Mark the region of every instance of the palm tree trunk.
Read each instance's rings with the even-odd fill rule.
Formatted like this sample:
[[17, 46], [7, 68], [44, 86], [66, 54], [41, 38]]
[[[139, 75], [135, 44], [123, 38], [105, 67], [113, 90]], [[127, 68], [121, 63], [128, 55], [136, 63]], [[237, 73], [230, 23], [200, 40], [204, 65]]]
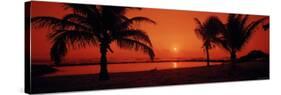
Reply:
[[236, 51], [232, 51], [231, 54], [231, 62], [234, 64], [236, 64], [237, 56], [236, 55]]
[[100, 63], [100, 67], [99, 80], [109, 80], [109, 77], [107, 67], [107, 60], [106, 56], [107, 52], [106, 44], [102, 43], [101, 42], [100, 49], [101, 56]]
[[205, 46], [206, 53], [207, 61], [207, 66], [210, 66], [210, 60], [209, 55], [209, 51], [207, 46]]
[[236, 70], [237, 61], [235, 60], [237, 60], [236, 51], [232, 51], [230, 52], [231, 56], [231, 63], [230, 67], [231, 65], [230, 70], [232, 76]]
[[60, 59], [54, 61], [55, 66], [56, 65], [58, 65], [62, 62], [59, 60]]

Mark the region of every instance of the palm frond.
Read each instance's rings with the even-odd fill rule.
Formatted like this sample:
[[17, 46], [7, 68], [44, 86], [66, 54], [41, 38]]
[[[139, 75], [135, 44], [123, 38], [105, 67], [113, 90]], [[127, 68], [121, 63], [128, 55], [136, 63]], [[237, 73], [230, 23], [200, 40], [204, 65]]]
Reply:
[[257, 26], [263, 22], [266, 18], [266, 17], [263, 18], [253, 22], [246, 27], [245, 26], [245, 31], [254, 31], [252, 30], [256, 29]]
[[152, 44], [149, 37], [143, 30], [135, 29], [129, 29], [131, 30], [126, 30], [118, 32], [117, 32], [115, 37], [113, 37], [117, 39], [120, 38], [130, 38], [135, 40], [142, 41], [144, 43], [149, 44], [147, 45], [152, 46]]
[[91, 12], [92, 14], [92, 8], [95, 8], [97, 6], [93, 5], [89, 5], [75, 4], [65, 4], [64, 7], [66, 9], [72, 9], [74, 13], [79, 14], [86, 16], [88, 16]]
[[212, 38], [213, 37], [214, 37], [220, 33], [221, 32], [225, 30], [224, 25], [220, 19], [216, 16], [212, 16], [208, 17], [204, 25], [205, 30], [206, 28], [206, 32], [205, 34]]
[[110, 13], [112, 15], [117, 16], [121, 16], [125, 14], [126, 10], [128, 7], [124, 7], [114, 6], [101, 6], [102, 8], [103, 13]]
[[101, 12], [99, 12], [103, 9], [99, 9], [98, 6], [94, 5], [88, 5], [72, 4], [66, 4], [65, 7], [67, 8], [71, 8], [74, 12], [74, 14], [77, 14], [83, 16], [87, 18], [87, 20], [91, 26], [91, 27], [96, 28], [97, 28], [101, 26], [101, 22], [102, 16], [103, 16]]
[[260, 19], [256, 21], [254, 21], [244, 28], [244, 29], [241, 41], [240, 46], [238, 49], [240, 50], [241, 48], [245, 46], [245, 45], [251, 37], [253, 33], [254, 31], [255, 33], [255, 29], [259, 26], [258, 25], [262, 23], [266, 18], [261, 18], [263, 19]]
[[149, 46], [136, 40], [124, 38], [119, 38], [121, 39], [116, 39], [117, 46], [119, 46], [121, 48], [132, 49], [136, 51], [141, 51], [149, 55], [150, 59], [153, 60], [155, 56], [154, 52], [152, 48], [152, 47]]
[[235, 19], [236, 14], [229, 14], [227, 19], [227, 23], [225, 24], [228, 24], [236, 20]]
[[198, 18], [194, 18], [195, 21], [198, 26], [198, 28], [203, 28], [203, 26], [199, 19]]
[[197, 26], [195, 29], [195, 32], [197, 36], [198, 37], [202, 39], [206, 38], [202, 36], [206, 35], [204, 33], [204, 27], [198, 18], [194, 18], [195, 22], [196, 22]]
[[88, 45], [90, 45], [97, 46], [98, 42], [97, 38], [95, 36], [92, 32], [83, 31], [71, 30], [58, 30], [55, 32], [50, 34], [49, 37], [51, 39], [53, 39], [53, 42], [57, 42], [55, 41], [62, 39], [60, 38], [64, 38], [66, 43], [67, 44], [71, 45], [74, 48], [79, 47], [77, 48], [86, 47]]
[[[93, 22], [95, 21], [87, 18], [89, 17], [82, 16], [77, 14], [69, 14], [63, 17], [63, 19], [64, 22], [69, 22], [74, 25], [76, 29], [85, 30], [93, 30], [96, 29], [92, 27], [92, 23]], [[89, 21], [93, 21], [91, 22]], [[95, 25], [96, 27], [96, 24]]]
[[245, 27], [247, 20], [248, 22], [248, 17], [250, 16], [247, 15], [245, 16], [244, 17], [241, 21], [241, 25], [240, 23], [241, 27]]
[[52, 30], [54, 31], [58, 29], [69, 28], [73, 28], [75, 27], [77, 29], [84, 30], [88, 30], [89, 28], [80, 24], [79, 24], [65, 20], [60, 19], [55, 17], [45, 16], [37, 16], [39, 17], [34, 17], [31, 19], [32, 23], [32, 27], [38, 28], [42, 27], [54, 29]]
[[62, 18], [64, 20], [74, 22], [85, 23], [89, 22], [87, 20], [87, 17], [81, 15], [75, 14], [68, 14]]
[[228, 40], [226, 40], [223, 38], [214, 38], [213, 44], [214, 43], [220, 47], [226, 50], [227, 51], [231, 51], [231, 48], [228, 42]]
[[35, 17], [31, 18], [32, 26], [33, 27], [37, 28], [41, 27], [52, 28], [59, 26], [61, 26], [63, 24], [61, 19], [55, 17], [47, 16], [38, 16], [40, 17]]
[[197, 36], [203, 40], [203, 48], [206, 47], [208, 47], [209, 50], [210, 48], [214, 47], [213, 42], [214, 40], [221, 31], [224, 31], [224, 26], [222, 22], [220, 21], [218, 17], [214, 16], [209, 16], [211, 17], [208, 17], [206, 21], [203, 23], [200, 22], [199, 19], [195, 18], [194, 19], [197, 24], [197, 27], [195, 28], [195, 32]]
[[249, 17], [248, 15], [242, 16], [244, 15], [233, 14], [229, 14], [227, 21], [226, 25], [225, 23], [225, 28], [224, 32], [221, 32], [223, 37], [222, 38], [221, 40], [217, 40], [217, 43], [220, 43], [220, 47], [221, 46], [225, 49], [229, 51], [239, 51], [244, 47], [251, 37], [254, 31], [260, 23], [261, 23], [266, 19], [264, 18], [260, 19], [256, 21], [251, 22], [250, 24], [246, 25], [248, 21]]
[[136, 24], [143, 22], [149, 23], [156, 24], [156, 22], [146, 17], [141, 17], [141, 16], [130, 18], [130, 19], [124, 16], [122, 16], [122, 18], [124, 21], [125, 22], [121, 23], [120, 27], [121, 25], [121, 29], [127, 29], [128, 28], [135, 23], [138, 23]]

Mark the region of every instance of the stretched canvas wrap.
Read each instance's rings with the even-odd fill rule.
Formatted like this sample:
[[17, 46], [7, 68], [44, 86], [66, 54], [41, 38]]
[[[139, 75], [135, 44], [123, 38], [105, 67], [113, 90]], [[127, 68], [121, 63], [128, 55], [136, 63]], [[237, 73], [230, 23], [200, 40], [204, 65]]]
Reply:
[[219, 82], [249, 80], [269, 79], [269, 16], [225, 13], [203, 12], [176, 10], [131, 7], [102, 5], [93, 5], [33, 1], [25, 3], [25, 79], [25, 89], [27, 93], [41, 93], [73, 91], [140, 87], [185, 84]]

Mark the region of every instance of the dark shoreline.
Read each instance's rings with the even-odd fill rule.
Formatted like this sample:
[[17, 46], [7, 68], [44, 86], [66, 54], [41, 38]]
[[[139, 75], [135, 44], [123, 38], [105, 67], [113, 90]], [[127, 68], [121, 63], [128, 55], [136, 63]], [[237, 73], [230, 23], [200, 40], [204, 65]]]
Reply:
[[[135, 63], [133, 64], [142, 63], [159, 63], [174, 62], [206, 62], [206, 60], [159, 60], [157, 61], [136, 61], [120, 62], [108, 62], [108, 64], [128, 64]], [[54, 66], [60, 67], [65, 66], [79, 66], [94, 65], [99, 65], [99, 63], [95, 62], [86, 62], [84, 63], [80, 63], [76, 64], [70, 63], [66, 63], [57, 65], [51, 64], [45, 64], [43, 65]], [[229, 60], [210, 60], [210, 62], [223, 62], [221, 63], [229, 62]]]
[[[234, 71], [230, 71], [230, 64], [216, 65], [208, 67], [204, 67], [184, 68], [180, 69], [158, 70], [145, 71], [137, 72], [115, 73], [110, 73], [111, 80], [107, 81], [98, 81], [98, 74], [82, 75], [56, 76], [48, 77], [32, 77], [32, 93], [36, 93], [59, 92], [71, 91], [92, 90], [108, 89], [123, 88], [137, 87], [158, 86], [170, 85], [185, 84], [204, 83], [219, 82], [236, 81], [247, 80], [252, 80], [269, 79], [269, 62], [245, 62], [243, 63], [237, 63], [238, 68]], [[234, 72], [231, 75], [230, 72]]]

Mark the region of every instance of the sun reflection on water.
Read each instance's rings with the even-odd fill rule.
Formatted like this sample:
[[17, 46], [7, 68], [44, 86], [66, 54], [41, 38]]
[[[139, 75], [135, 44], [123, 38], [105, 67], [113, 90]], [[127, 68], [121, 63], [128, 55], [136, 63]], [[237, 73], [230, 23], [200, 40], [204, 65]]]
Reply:
[[177, 68], [178, 67], [177, 62], [173, 62], [173, 68]]

